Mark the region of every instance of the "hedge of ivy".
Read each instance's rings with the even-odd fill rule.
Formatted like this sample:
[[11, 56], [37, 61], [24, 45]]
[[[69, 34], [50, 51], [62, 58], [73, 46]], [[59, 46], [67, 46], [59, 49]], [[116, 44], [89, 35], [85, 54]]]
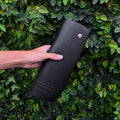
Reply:
[[50, 44], [54, 38], [56, 32], [60, 27], [65, 17], [75, 21], [76, 21], [82, 24], [88, 28], [90, 32], [89, 38], [82, 53], [82, 54], [73, 71], [66, 87], [59, 98], [56, 102], [48, 102], [36, 99], [30, 95], [30, 90], [37, 74], [38, 69], [25, 69], [19, 68], [4, 70], [0, 71], [0, 120], [103, 120], [120, 120], [120, 1], [118, 0], [0, 0], [0, 50], [29, 50], [45, 44]]

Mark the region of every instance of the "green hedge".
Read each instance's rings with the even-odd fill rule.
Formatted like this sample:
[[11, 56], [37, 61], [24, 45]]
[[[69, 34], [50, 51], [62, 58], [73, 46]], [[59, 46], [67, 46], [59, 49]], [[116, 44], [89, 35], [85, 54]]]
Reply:
[[50, 44], [54, 38], [57, 30], [59, 29], [65, 17], [75, 21], [76, 21], [84, 25], [89, 29], [90, 33], [89, 38], [86, 44], [81, 56], [74, 69], [68, 82], [66, 87], [59, 98], [56, 102], [47, 102], [40, 100], [38, 100], [30, 95], [30, 90], [37, 74], [38, 69], [25, 69], [19, 68], [4, 70], [0, 71], [0, 120], [103, 120], [120, 120], [120, 1], [118, 0], [51, 0], [0, 0], [0, 50], [29, 50], [45, 44]]

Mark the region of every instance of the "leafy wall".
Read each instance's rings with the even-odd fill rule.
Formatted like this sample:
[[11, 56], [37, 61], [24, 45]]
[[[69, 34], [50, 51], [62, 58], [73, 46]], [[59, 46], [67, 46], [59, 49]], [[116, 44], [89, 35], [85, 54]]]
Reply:
[[0, 0], [0, 50], [27, 50], [32, 49], [45, 44], [50, 44], [54, 38], [56, 32], [60, 27], [65, 17], [75, 21], [76, 21], [84, 25], [89, 29], [90, 33], [89, 38], [82, 53], [82, 54], [73, 71], [66, 87], [62, 93], [59, 99], [55, 102], [47, 102], [40, 100], [36, 99], [29, 94], [30, 90], [37, 74], [38, 69], [25, 69], [19, 68], [4, 70], [0, 71], [0, 120], [67, 120], [120, 120], [120, 1], [118, 0]]

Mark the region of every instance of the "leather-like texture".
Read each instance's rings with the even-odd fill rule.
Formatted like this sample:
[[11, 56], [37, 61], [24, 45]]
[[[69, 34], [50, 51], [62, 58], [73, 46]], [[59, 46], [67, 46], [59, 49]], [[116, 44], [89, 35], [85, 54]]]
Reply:
[[[51, 53], [55, 53], [63, 55], [63, 59], [59, 61], [51, 60], [50, 59], [45, 61], [40, 69], [33, 86], [32, 85], [31, 94], [34, 96], [41, 99], [49, 101], [55, 101], [61, 94], [61, 93], [65, 87], [71, 73], [76, 63], [77, 62], [83, 48], [88, 38], [88, 34], [89, 34], [88, 30], [82, 25], [76, 22], [72, 21], [68, 19], [65, 19], [56, 37], [50, 50], [48, 51]], [[78, 37], [79, 32], [81, 38]], [[81, 36], [82, 34], [82, 38]]]

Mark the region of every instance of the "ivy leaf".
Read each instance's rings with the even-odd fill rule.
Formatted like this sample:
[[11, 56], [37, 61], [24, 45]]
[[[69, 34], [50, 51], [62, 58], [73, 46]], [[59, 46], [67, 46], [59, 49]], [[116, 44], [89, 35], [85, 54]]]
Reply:
[[13, 100], [19, 101], [20, 97], [19, 99], [18, 94], [14, 94], [12, 97], [12, 101]]
[[9, 95], [7, 94], [11, 92], [10, 91], [7, 87], [7, 89], [4, 89], [4, 91], [7, 97]]
[[6, 29], [4, 24], [0, 23], [0, 29], [5, 32], [6, 32]]
[[95, 5], [98, 1], [99, 0], [92, 0], [92, 4]]
[[116, 66], [117, 64], [115, 62], [111, 62], [110, 65], [110, 70], [113, 70]]
[[115, 48], [111, 48], [111, 53], [112, 55], [115, 51]]
[[14, 91], [14, 90], [20, 88], [18, 86], [14, 84], [14, 85], [11, 86], [11, 90]]
[[10, 10], [10, 14], [11, 13], [16, 16], [17, 15], [19, 15], [19, 12], [16, 10]]
[[80, 68], [81, 66], [81, 62], [77, 62], [77, 67]]
[[103, 62], [103, 67], [106, 68], [107, 68], [108, 64], [108, 61], [107, 60]]
[[112, 8], [116, 11], [119, 11], [120, 13], [120, 5], [116, 4], [114, 8]]
[[4, 2], [2, 2], [1, 7], [4, 11], [7, 7], [7, 4]]
[[115, 84], [111, 84], [112, 89], [115, 91], [116, 89], [116, 85]]
[[107, 94], [107, 93], [105, 88], [102, 89], [103, 95], [105, 98]]
[[106, 4], [107, 3], [108, 3], [109, 0], [104, 0]]
[[50, 0], [51, 5], [54, 6], [56, 5], [56, 0]]
[[114, 111], [114, 114], [118, 115], [120, 113], [118, 111]]
[[6, 86], [10, 83], [15, 83], [15, 81], [14, 77], [8, 77], [8, 79], [5, 84]]
[[39, 7], [39, 12], [43, 14], [45, 14], [49, 13], [46, 7], [42, 5]]
[[117, 53], [119, 53], [120, 55], [120, 47], [119, 47], [116, 49]]
[[100, 4], [103, 4], [105, 1], [106, 0], [100, 0]]
[[61, 1], [57, 1], [57, 5], [60, 6], [61, 6]]
[[104, 21], [107, 21], [107, 17], [104, 15], [100, 15], [100, 19]]
[[56, 118], [56, 120], [63, 120], [64, 119], [62, 115], [58, 115]]
[[118, 27], [115, 27], [114, 32], [115, 33], [119, 33], [120, 31], [120, 27], [116, 26]]
[[71, 21], [73, 17], [73, 15], [70, 11], [68, 15], [68, 16]]
[[87, 2], [83, 1], [81, 3], [81, 8], [85, 8], [87, 6]]
[[110, 48], [114, 48], [117, 49], [118, 47], [117, 43], [115, 41], [111, 41], [111, 43], [109, 45]]
[[101, 92], [100, 90], [99, 95], [102, 99], [103, 94], [102, 90]]
[[70, 4], [71, 2], [71, 4], [75, 2], [77, 0], [71, 0]]
[[67, 5], [68, 1], [69, 0], [63, 0], [63, 4], [66, 5]]
[[27, 5], [28, 0], [24, 0], [25, 5]]
[[0, 8], [0, 13], [3, 17], [4, 15], [4, 10]]
[[101, 85], [102, 86], [100, 81], [97, 86], [98, 89], [101, 89]]

